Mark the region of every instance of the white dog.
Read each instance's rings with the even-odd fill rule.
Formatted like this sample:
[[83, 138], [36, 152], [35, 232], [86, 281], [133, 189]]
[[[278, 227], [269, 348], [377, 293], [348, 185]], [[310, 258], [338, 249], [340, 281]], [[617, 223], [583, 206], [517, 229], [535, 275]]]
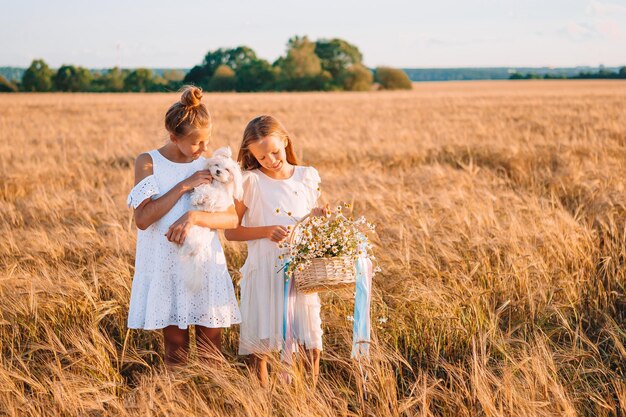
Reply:
[[[224, 211], [234, 204], [234, 198], [241, 200], [243, 192], [241, 171], [238, 163], [231, 158], [232, 154], [230, 147], [225, 147], [215, 150], [211, 158], [207, 159], [205, 169], [209, 170], [213, 179], [211, 183], [195, 187], [191, 195], [191, 209], [210, 212], [219, 212]], [[183, 274], [185, 282], [189, 289], [196, 292], [202, 287], [204, 265], [214, 257], [212, 242], [215, 231], [199, 226], [192, 226], [181, 248], [181, 254], [183, 258]]]

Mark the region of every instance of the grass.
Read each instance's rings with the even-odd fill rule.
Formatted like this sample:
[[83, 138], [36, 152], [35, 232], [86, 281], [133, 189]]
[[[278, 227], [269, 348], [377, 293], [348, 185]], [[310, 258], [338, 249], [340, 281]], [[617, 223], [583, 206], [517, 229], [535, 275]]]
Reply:
[[[269, 391], [261, 388], [236, 354], [237, 326], [225, 333], [225, 359], [215, 368], [193, 361], [177, 374], [164, 372], [162, 339], [158, 332], [127, 331], [125, 327], [134, 260], [135, 228], [124, 200], [133, 183], [133, 157], [166, 142], [162, 116], [176, 94], [0, 94], [0, 415], [247, 415], [622, 416], [626, 407], [626, 111], [626, 83], [614, 81], [418, 83], [411, 92], [267, 94], [208, 94], [204, 100], [214, 115], [213, 147], [229, 144], [237, 150], [246, 121], [263, 112], [277, 116], [291, 132], [300, 158], [320, 170], [326, 202], [352, 201], [356, 212], [377, 223], [376, 252], [383, 272], [376, 277], [372, 310], [374, 340], [370, 362], [349, 361], [352, 303], [340, 294], [323, 296], [324, 343], [321, 377], [316, 391], [302, 370], [294, 369], [294, 384], [284, 385], [275, 371]], [[245, 256], [245, 245], [223, 242], [235, 282]]]

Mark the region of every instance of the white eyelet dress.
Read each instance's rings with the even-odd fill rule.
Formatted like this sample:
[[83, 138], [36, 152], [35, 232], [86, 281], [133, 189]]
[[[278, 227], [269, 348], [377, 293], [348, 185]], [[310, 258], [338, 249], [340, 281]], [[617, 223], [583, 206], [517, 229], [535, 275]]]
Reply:
[[[167, 240], [165, 234], [170, 226], [190, 209], [190, 193], [185, 193], [167, 214], [144, 230], [138, 230], [137, 235], [135, 270], [132, 284], [128, 322], [128, 328], [149, 330], [160, 329], [174, 324], [184, 330], [190, 325], [199, 325], [212, 328], [228, 327], [241, 321], [240, 313], [218, 233], [213, 230], [206, 242], [212, 249], [211, 261], [206, 263], [204, 270], [204, 281], [201, 289], [195, 293], [189, 291], [181, 277], [181, 267], [180, 246]], [[177, 163], [167, 160], [157, 149], [148, 152], [152, 159], [153, 173], [135, 186], [128, 197], [128, 205], [136, 208], [147, 198], [155, 199], [166, 193], [177, 184], [203, 168], [205, 161], [203, 157], [188, 163]]]
[[[284, 284], [283, 261], [277, 257], [285, 252], [275, 243], [266, 238], [248, 241], [248, 256], [241, 270], [241, 302], [242, 322], [240, 328], [239, 354], [258, 354], [281, 350], [283, 343], [282, 331], [283, 319]], [[311, 167], [296, 166], [292, 178], [280, 180], [272, 179], [259, 170], [244, 171], [243, 189], [243, 202], [247, 209], [242, 220], [242, 226], [252, 227], [274, 225], [293, 225], [296, 221], [285, 212], [290, 212], [294, 218], [302, 218], [314, 208], [320, 195], [319, 188], [320, 178], [316, 169]], [[307, 294], [297, 293], [294, 314], [294, 330], [297, 341], [308, 349], [322, 349], [322, 334], [320, 312], [320, 300], [317, 293]], [[275, 213], [277, 208], [283, 211], [279, 214]]]

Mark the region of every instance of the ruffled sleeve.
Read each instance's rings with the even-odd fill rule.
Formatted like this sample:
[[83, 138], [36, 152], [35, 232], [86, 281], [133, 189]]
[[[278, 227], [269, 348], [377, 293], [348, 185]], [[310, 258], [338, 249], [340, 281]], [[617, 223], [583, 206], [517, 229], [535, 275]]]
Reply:
[[243, 174], [242, 186], [243, 188], [243, 194], [242, 201], [245, 206], [249, 208], [253, 206], [256, 196], [258, 192], [258, 178], [257, 174], [251, 171], [244, 171]]
[[154, 175], [149, 175], [138, 183], [131, 191], [127, 199], [127, 203], [128, 207], [132, 207], [135, 209], [144, 201], [148, 198], [159, 194], [159, 189]]
[[319, 198], [321, 194], [320, 187], [321, 179], [318, 172], [315, 168], [306, 166], [302, 178], [302, 182], [305, 186], [307, 191], [308, 204], [310, 209], [316, 207]]

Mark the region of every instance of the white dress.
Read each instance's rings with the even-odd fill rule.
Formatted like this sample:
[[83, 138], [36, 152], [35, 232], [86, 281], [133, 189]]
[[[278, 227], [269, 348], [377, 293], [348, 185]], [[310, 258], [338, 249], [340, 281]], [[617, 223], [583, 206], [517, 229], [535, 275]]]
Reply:
[[[185, 193], [167, 214], [144, 230], [138, 230], [137, 235], [135, 270], [132, 284], [128, 322], [128, 327], [151, 330], [173, 325], [185, 330], [189, 325], [199, 325], [212, 328], [228, 327], [232, 324], [240, 323], [241, 319], [231, 278], [228, 272], [225, 257], [217, 232], [213, 231], [207, 238], [206, 244], [211, 246], [212, 252], [211, 262], [207, 262], [204, 268], [204, 280], [201, 290], [196, 293], [190, 292], [181, 278], [181, 267], [180, 246], [167, 240], [165, 234], [170, 226], [189, 210], [189, 193]], [[155, 199], [167, 192], [180, 182], [202, 168], [206, 159], [202, 157], [189, 163], [176, 163], [166, 159], [157, 149], [148, 152], [152, 159], [153, 173], [135, 186], [128, 197], [128, 205], [136, 208], [147, 198]]]
[[[239, 354], [264, 353], [281, 350], [283, 342], [282, 332], [283, 318], [284, 284], [283, 262], [277, 257], [285, 252], [267, 238], [248, 241], [248, 255], [245, 263], [241, 269], [241, 304], [242, 322], [240, 328]], [[311, 167], [296, 166], [292, 178], [279, 180], [271, 178], [259, 170], [252, 170], [244, 173], [244, 185], [243, 202], [247, 209], [242, 220], [242, 226], [252, 227], [274, 225], [292, 225], [296, 221], [284, 212], [290, 212], [294, 218], [301, 218], [307, 214], [315, 207], [319, 194], [320, 178], [316, 169]], [[294, 328], [296, 339], [308, 349], [322, 349], [322, 334], [320, 314], [320, 300], [317, 293], [307, 294], [296, 293]], [[283, 211], [279, 214], [275, 213], [277, 208]]]

